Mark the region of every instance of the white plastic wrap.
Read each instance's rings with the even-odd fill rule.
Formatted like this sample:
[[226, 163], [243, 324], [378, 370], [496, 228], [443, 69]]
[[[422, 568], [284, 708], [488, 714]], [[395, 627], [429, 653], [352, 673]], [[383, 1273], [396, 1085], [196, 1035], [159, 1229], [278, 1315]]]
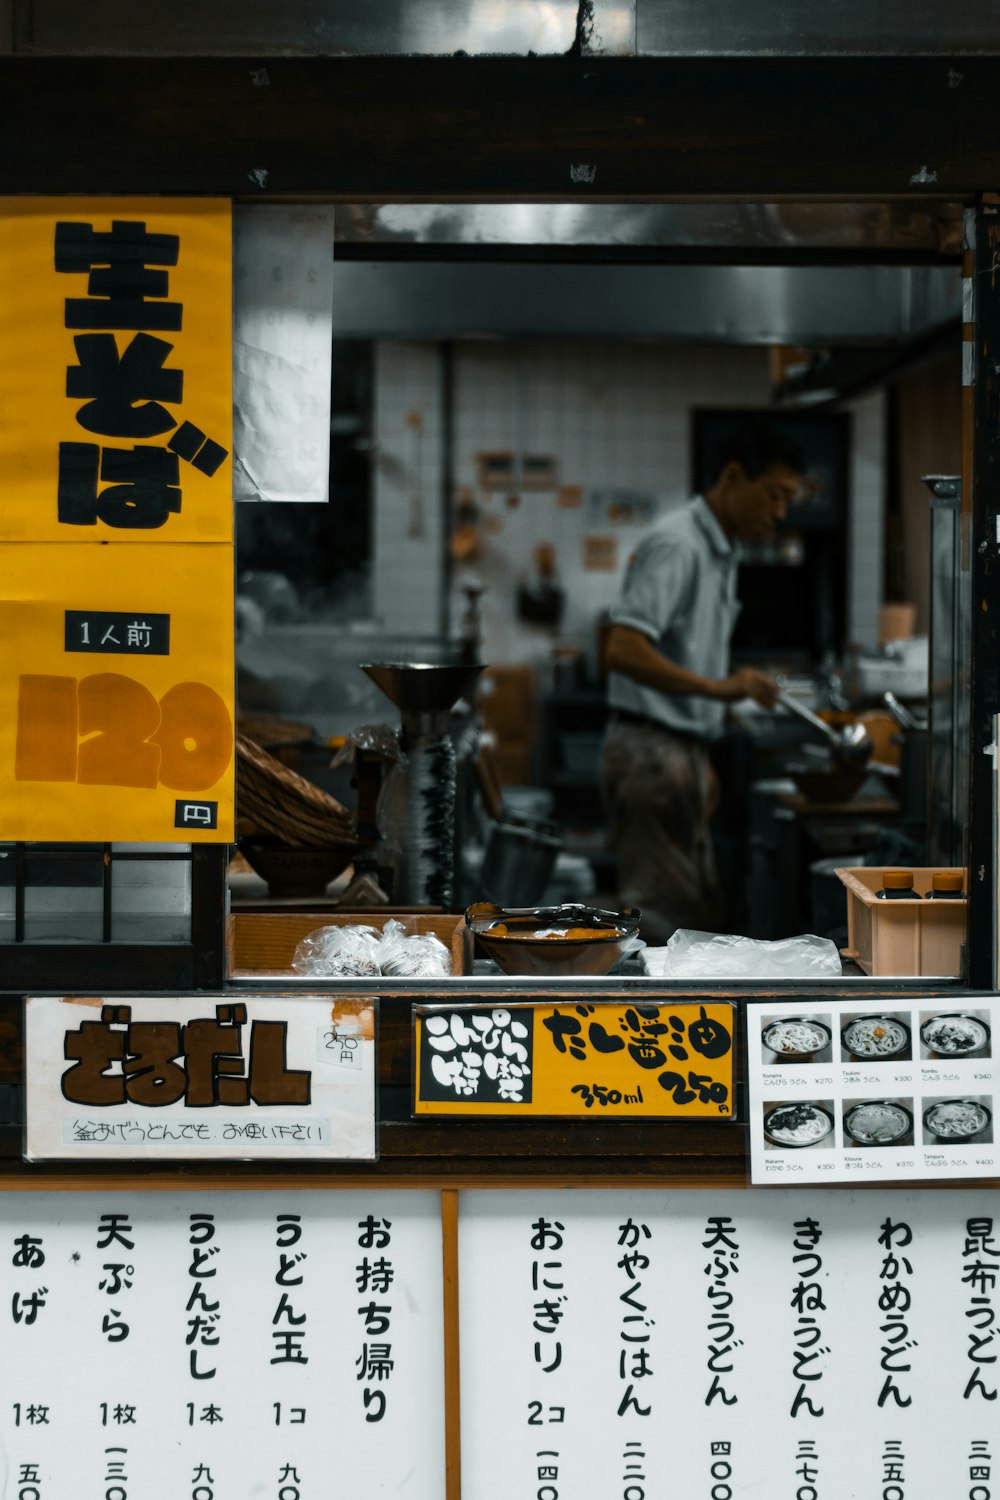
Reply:
[[451, 959], [448, 949], [432, 934], [407, 935], [404, 924], [390, 918], [381, 933], [369, 926], [329, 926], [316, 929], [298, 943], [291, 966], [296, 973], [316, 977], [441, 977], [451, 974]]
[[839, 952], [833, 941], [811, 934], [807, 934], [774, 941], [756, 940], [733, 934], [715, 934], [679, 928], [664, 947], [646, 948], [640, 959], [648, 974], [671, 979], [839, 979], [843, 973]]
[[403, 977], [439, 977], [451, 974], [451, 958], [448, 950], [442, 942], [432, 934], [408, 935], [400, 922], [390, 918], [383, 930], [379, 953], [380, 972], [384, 975]]
[[329, 926], [316, 929], [300, 941], [295, 951], [291, 966], [296, 973], [313, 976], [338, 977], [378, 976], [380, 972], [379, 959], [380, 935], [374, 928], [361, 925], [342, 927]]

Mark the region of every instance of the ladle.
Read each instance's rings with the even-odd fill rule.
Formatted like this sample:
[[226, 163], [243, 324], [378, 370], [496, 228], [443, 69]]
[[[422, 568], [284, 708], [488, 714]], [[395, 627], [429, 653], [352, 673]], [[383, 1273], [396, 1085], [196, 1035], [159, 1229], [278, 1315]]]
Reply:
[[823, 735], [829, 743], [834, 760], [844, 768], [861, 769], [869, 763], [873, 749], [872, 742], [864, 726], [857, 723], [838, 729], [828, 724], [790, 694], [782, 690], [778, 693], [777, 704], [797, 716]]

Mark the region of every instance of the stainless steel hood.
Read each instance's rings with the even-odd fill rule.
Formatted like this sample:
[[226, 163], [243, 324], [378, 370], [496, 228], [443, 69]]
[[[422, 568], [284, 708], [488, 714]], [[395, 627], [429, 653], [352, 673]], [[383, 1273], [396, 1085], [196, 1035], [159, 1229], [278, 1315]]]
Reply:
[[961, 279], [954, 267], [623, 265], [369, 262], [335, 260], [333, 328], [344, 338], [579, 337], [649, 339], [702, 343], [899, 346], [952, 322], [957, 326], [961, 316]]
[[636, 0], [452, 0], [297, 0], [279, 6], [268, 0], [174, 0], [167, 12], [154, 11], [131, 0], [89, 0], [84, 8], [75, 0], [24, 0], [18, 7], [13, 51], [41, 55], [301, 56], [556, 55], [574, 51], [590, 56], [635, 54]]
[[337, 205], [335, 223], [338, 252], [378, 256], [408, 245], [451, 252], [494, 249], [500, 258], [514, 251], [564, 252], [588, 247], [632, 253], [639, 251], [677, 254], [686, 250], [731, 251], [735, 259], [749, 255], [800, 256], [872, 255], [925, 257], [960, 256], [962, 245], [962, 212], [959, 204], [898, 199], [892, 202], [814, 203], [457, 203], [453, 204], [413, 203]]
[[872, 55], [905, 56], [995, 52], [1000, 44], [1000, 13], [995, 0], [839, 0], [831, 5], [822, 0], [714, 0], [710, 6], [702, 0], [636, 0], [636, 46], [638, 55], [655, 56], [786, 55]]

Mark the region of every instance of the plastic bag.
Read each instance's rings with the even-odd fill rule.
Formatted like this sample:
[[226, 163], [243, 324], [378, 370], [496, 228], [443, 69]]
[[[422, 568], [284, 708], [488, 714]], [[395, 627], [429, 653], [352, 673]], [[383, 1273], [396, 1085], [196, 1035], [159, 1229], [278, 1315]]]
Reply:
[[448, 949], [432, 934], [408, 935], [400, 922], [390, 919], [384, 927], [379, 950], [380, 971], [384, 975], [403, 977], [437, 977], [451, 975], [451, 958]]
[[315, 976], [337, 977], [377, 976], [381, 973], [379, 963], [380, 933], [367, 925], [341, 927], [329, 926], [316, 929], [300, 941], [295, 951], [291, 966], [296, 973]]
[[343, 745], [338, 749], [331, 762], [331, 768], [354, 764], [358, 750], [378, 756], [390, 763], [397, 763], [402, 758], [397, 729], [385, 724], [366, 724], [355, 727], [345, 738]]
[[773, 941], [755, 940], [732, 934], [715, 934], [679, 928], [664, 947], [646, 948], [641, 959], [648, 973], [664, 978], [749, 979], [814, 979], [841, 978], [842, 966], [838, 949], [831, 940], [809, 934]]
[[386, 724], [363, 724], [352, 729], [330, 763], [332, 769], [356, 765], [360, 754], [382, 762], [381, 780], [374, 810], [375, 829], [363, 828], [366, 834], [377, 833], [376, 854], [380, 883], [391, 892], [397, 886], [402, 860], [401, 832], [406, 826], [407, 788], [406, 768], [409, 761], [401, 748], [398, 730]]
[[369, 926], [329, 926], [316, 929], [300, 941], [295, 951], [291, 966], [297, 974], [321, 977], [438, 977], [451, 975], [450, 951], [432, 934], [410, 935], [399, 921], [390, 918], [381, 933]]

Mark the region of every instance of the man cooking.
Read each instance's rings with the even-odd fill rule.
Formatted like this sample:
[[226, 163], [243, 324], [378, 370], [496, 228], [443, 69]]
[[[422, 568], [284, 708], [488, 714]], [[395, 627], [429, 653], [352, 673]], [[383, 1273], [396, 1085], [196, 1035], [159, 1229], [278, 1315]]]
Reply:
[[729, 644], [739, 608], [735, 585], [742, 543], [768, 537], [802, 489], [805, 465], [799, 445], [770, 423], [757, 419], [733, 431], [716, 450], [709, 489], [665, 517], [641, 543], [628, 570], [606, 646], [611, 720], [604, 747], [603, 778], [611, 844], [617, 857], [620, 901], [643, 909], [642, 934], [652, 944], [663, 944], [678, 927], [718, 931], [724, 915], [708, 824], [718, 801], [718, 783], [710, 763], [710, 745], [722, 735], [727, 705], [749, 698], [766, 708], [774, 707], [779, 687], [769, 675], [751, 668], [730, 669]]

